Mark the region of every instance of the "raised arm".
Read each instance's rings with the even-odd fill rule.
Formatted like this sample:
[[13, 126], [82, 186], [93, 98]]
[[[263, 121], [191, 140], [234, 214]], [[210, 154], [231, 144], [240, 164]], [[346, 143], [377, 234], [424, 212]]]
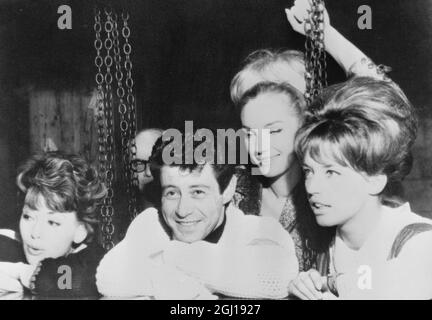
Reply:
[[[327, 11], [324, 7], [324, 42], [326, 50], [336, 61], [338, 63], [348, 76], [367, 76], [379, 79], [385, 79], [385, 72], [391, 71], [389, 67], [375, 65], [364, 53], [340, 33], [331, 25], [329, 16]], [[289, 9], [285, 9], [288, 20], [293, 29], [303, 35], [305, 35], [305, 20], [309, 18], [310, 4], [310, 0], [296, 0], [293, 7]]]

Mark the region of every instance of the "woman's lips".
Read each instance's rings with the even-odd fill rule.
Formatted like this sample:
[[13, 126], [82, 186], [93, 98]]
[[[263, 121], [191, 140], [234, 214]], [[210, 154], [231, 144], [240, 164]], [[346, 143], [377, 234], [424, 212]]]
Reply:
[[266, 163], [268, 163], [273, 159], [279, 156], [281, 154], [277, 154], [270, 157], [262, 158], [257, 158], [256, 160], [258, 161], [258, 165], [261, 166]]
[[310, 201], [310, 204], [312, 208], [315, 213], [320, 213], [324, 210], [331, 207], [330, 205], [322, 203], [323, 202], [314, 201]]
[[40, 249], [36, 247], [34, 247], [27, 245], [27, 249], [28, 253], [32, 255], [33, 256], [37, 256], [42, 254], [44, 250], [42, 249]]

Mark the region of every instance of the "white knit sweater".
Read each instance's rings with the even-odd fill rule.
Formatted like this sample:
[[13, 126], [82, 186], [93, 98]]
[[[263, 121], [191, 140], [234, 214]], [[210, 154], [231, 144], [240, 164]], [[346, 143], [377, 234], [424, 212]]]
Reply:
[[160, 217], [156, 209], [150, 208], [141, 213], [131, 224], [123, 241], [106, 254], [100, 264], [96, 274], [98, 290], [105, 296], [129, 297], [136, 296], [149, 296], [165, 299], [178, 299], [209, 298], [209, 293], [219, 293], [234, 297], [257, 298], [282, 298], [288, 295], [288, 283], [298, 274], [298, 265], [292, 240], [287, 232], [274, 219], [262, 217], [245, 215], [238, 209], [230, 205], [226, 211], [226, 224], [221, 237], [216, 244], [200, 241], [190, 244], [171, 240], [159, 221]]
[[428, 231], [414, 236], [404, 244], [398, 257], [390, 260], [387, 259], [396, 236], [405, 226], [414, 223], [426, 223], [431, 224], [432, 220], [421, 217], [411, 212], [409, 205], [406, 204], [398, 208], [385, 207], [382, 218], [360, 249], [354, 250], [348, 247], [338, 235], [331, 250], [333, 258], [331, 265], [332, 272], [343, 273], [337, 279], [337, 287], [341, 299], [432, 299], [432, 232]]

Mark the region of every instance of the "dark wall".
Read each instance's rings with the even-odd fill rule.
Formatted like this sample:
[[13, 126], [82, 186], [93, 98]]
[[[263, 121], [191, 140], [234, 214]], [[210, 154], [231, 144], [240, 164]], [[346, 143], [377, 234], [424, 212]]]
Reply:
[[[111, 4], [117, 10], [124, 8], [131, 14], [133, 76], [135, 80], [135, 91], [138, 98], [139, 126], [183, 126], [183, 121], [192, 119], [196, 125], [217, 128], [236, 126], [238, 122], [229, 99], [229, 83], [245, 56], [254, 50], [261, 48], [287, 48], [304, 50], [304, 37], [291, 30], [282, 8], [292, 5], [293, 1], [271, 0], [150, 0], [112, 1], [52, 0], [24, 1], [0, 0], [0, 127], [1, 177], [0, 204], [5, 212], [0, 214], [5, 218], [14, 206], [14, 177], [17, 163], [28, 155], [28, 108], [27, 93], [29, 87], [54, 90], [92, 89], [94, 82], [94, 5]], [[361, 48], [375, 61], [392, 67], [391, 77], [398, 82], [418, 109], [421, 116], [421, 141], [417, 144], [415, 176], [419, 188], [423, 182], [432, 189], [432, 171], [428, 165], [432, 159], [432, 153], [428, 151], [429, 137], [432, 137], [431, 106], [432, 69], [429, 57], [432, 45], [432, 2], [425, 0], [326, 0], [332, 24]], [[66, 3], [72, 7], [73, 30], [58, 30], [57, 25], [57, 7]], [[357, 8], [365, 4], [372, 6], [373, 30], [359, 30], [357, 26], [358, 17]], [[330, 82], [342, 81], [345, 75], [330, 58], [328, 68]], [[429, 197], [426, 193], [418, 202], [420, 211], [428, 212]], [[417, 200], [413, 194], [414, 206]]]
[[[304, 49], [304, 38], [292, 31], [282, 10], [294, 1], [280, 0], [137, 0], [112, 2], [116, 9], [124, 8], [130, 11], [132, 32], [134, 75], [141, 107], [151, 110], [152, 114], [142, 118], [145, 124], [162, 123], [170, 126], [172, 122], [162, 110], [196, 118], [197, 110], [208, 109], [207, 121], [211, 122], [225, 116], [219, 111], [214, 118], [213, 111], [229, 104], [228, 85], [243, 58], [252, 51], [261, 47]], [[2, 60], [8, 80], [14, 80], [17, 87], [27, 84], [43, 87], [91, 87], [94, 81], [93, 10], [94, 5], [109, 4], [111, 1], [64, 1], [50, 0], [28, 1], [12, 1], [2, 0], [0, 10], [3, 52]], [[429, 55], [432, 42], [432, 3], [427, 0], [377, 0], [373, 1], [347, 0], [342, 1], [326, 0], [333, 25], [360, 47], [377, 62], [392, 66], [394, 70], [391, 75], [404, 89], [415, 104], [423, 110], [428, 108], [432, 71]], [[73, 30], [59, 30], [57, 26], [57, 7], [62, 4], [70, 4], [73, 14]], [[357, 8], [364, 4], [370, 5], [373, 12], [373, 30], [359, 30], [357, 26]], [[330, 58], [329, 71], [331, 81], [343, 80], [343, 75]]]

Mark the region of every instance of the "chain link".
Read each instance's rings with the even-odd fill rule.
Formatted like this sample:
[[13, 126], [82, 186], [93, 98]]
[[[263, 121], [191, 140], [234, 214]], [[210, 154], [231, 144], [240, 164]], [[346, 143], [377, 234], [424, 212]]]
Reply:
[[[117, 14], [113, 15], [114, 28], [113, 32], [114, 40], [114, 48], [116, 68], [117, 91], [116, 91], [119, 102], [118, 107], [118, 111], [120, 118], [119, 123], [121, 134], [121, 146], [122, 162], [125, 181], [126, 193], [128, 200], [128, 208], [131, 216], [136, 216], [137, 211], [136, 206], [136, 193], [134, 192], [133, 177], [133, 173], [130, 166], [131, 160], [131, 156], [130, 143], [135, 139], [131, 132], [130, 128], [133, 123], [131, 123], [131, 114], [130, 116], [131, 109], [128, 105], [128, 103], [125, 99], [126, 92], [123, 86], [123, 79], [125, 78], [122, 69], [122, 63], [120, 48], [118, 21]], [[129, 77], [126, 77], [125, 84], [129, 83]], [[128, 89], [128, 95], [129, 93], [129, 87]]]
[[104, 77], [101, 69], [103, 64], [103, 60], [101, 55], [102, 43], [100, 35], [101, 29], [100, 14], [100, 10], [97, 10], [95, 16], [95, 21], [94, 28], [96, 35], [96, 39], [94, 45], [96, 50], [96, 54], [95, 63], [97, 70], [96, 76], [95, 78], [97, 86], [97, 117], [98, 139], [98, 150], [99, 172], [100, 176], [103, 181], [105, 180], [105, 153], [106, 149], [105, 142], [105, 136], [104, 113], [104, 103], [103, 105], [104, 95], [103, 87], [104, 81]]
[[[99, 172], [101, 180], [106, 182], [107, 170], [107, 143], [106, 138], [107, 134], [106, 129], [107, 127], [105, 115], [105, 96], [104, 87], [106, 78], [103, 74], [102, 68], [104, 64], [104, 60], [102, 57], [101, 52], [103, 48], [103, 43], [101, 37], [102, 26], [101, 21], [101, 11], [96, 8], [94, 29], [96, 36], [94, 44], [96, 51], [95, 66], [96, 64], [97, 71], [95, 79], [97, 86], [97, 117], [98, 139], [98, 152]], [[102, 224], [103, 244], [105, 249], [108, 249], [107, 240], [105, 236], [107, 221], [107, 212], [109, 208], [105, 199], [103, 203], [100, 207], [100, 215], [102, 219]]]
[[[128, 25], [129, 13], [122, 13], [121, 18], [111, 9], [104, 9], [105, 22], [102, 22], [101, 10], [96, 9], [94, 29], [96, 38], [93, 44], [96, 50], [95, 65], [97, 69], [95, 78], [97, 86], [97, 117], [98, 139], [98, 156], [100, 176], [107, 186], [107, 195], [100, 209], [102, 238], [104, 248], [109, 251], [114, 245], [113, 236], [116, 230], [113, 221], [115, 211], [113, 203], [114, 195], [114, 182], [116, 177], [115, 136], [115, 118], [113, 112], [113, 108], [118, 101], [117, 106], [121, 139], [121, 156], [124, 180], [126, 185], [126, 195], [128, 199], [128, 210], [132, 218], [137, 215], [137, 195], [138, 183], [137, 174], [130, 162], [136, 158], [136, 147], [134, 138], [136, 134], [136, 113], [135, 98], [133, 94], [132, 64], [130, 56], [132, 49], [129, 39], [131, 31]], [[126, 58], [122, 62], [122, 54]], [[113, 98], [114, 85], [116, 86]], [[123, 38], [125, 43], [121, 44]], [[121, 27], [118, 22], [122, 23]], [[105, 36], [103, 40], [102, 34]]]
[[[305, 54], [306, 76], [305, 74], [306, 85], [305, 98], [308, 104], [308, 105], [321, 93], [323, 88], [327, 86], [326, 59], [326, 54], [324, 40], [324, 0], [311, 0], [311, 10], [309, 13], [309, 19], [306, 20], [305, 25], [306, 40], [305, 45], [306, 50]], [[317, 253], [308, 246], [306, 241], [305, 249], [303, 255], [307, 268], [314, 268], [318, 267], [312, 261], [316, 261]]]
[[306, 40], [305, 45], [306, 52], [305, 57], [306, 73], [305, 77], [306, 81], [306, 87], [305, 98], [309, 105], [321, 92], [323, 88], [327, 86], [326, 59], [326, 54], [324, 42], [324, 0], [311, 0], [311, 10], [309, 14], [309, 19], [306, 20], [305, 25]]
[[[113, 43], [111, 35], [113, 27], [110, 15], [105, 9], [105, 14], [108, 18], [102, 25], [101, 16], [101, 10], [95, 9], [95, 20], [94, 29], [96, 37], [94, 44], [96, 51], [95, 65], [97, 69], [95, 80], [97, 85], [97, 116], [98, 138], [98, 156], [100, 177], [105, 182], [108, 192], [100, 208], [100, 213], [102, 224], [103, 245], [106, 250], [110, 250], [114, 245], [113, 236], [115, 229], [112, 222], [114, 214], [113, 200], [114, 194], [113, 188], [114, 170], [114, 156], [113, 120], [111, 108], [112, 100], [112, 91], [111, 93], [112, 79], [111, 68], [113, 61], [110, 53], [113, 46]], [[104, 31], [108, 36], [102, 41], [101, 33]], [[103, 49], [105, 52], [105, 58], [101, 57]]]
[[114, 245], [113, 239], [114, 229], [113, 221], [114, 211], [113, 202], [114, 194], [113, 185], [115, 165], [114, 125], [114, 121], [112, 109], [113, 100], [112, 91], [112, 84], [113, 78], [111, 70], [113, 64], [113, 60], [111, 53], [113, 47], [112, 30], [113, 32], [112, 11], [105, 10], [106, 20], [104, 24], [104, 28], [106, 35], [104, 46], [106, 54], [104, 60], [104, 64], [106, 68], [105, 79], [105, 87], [106, 91], [105, 100], [105, 105], [106, 133], [106, 183], [108, 191], [107, 195], [104, 200], [105, 200], [106, 210], [103, 214], [104, 224], [103, 223], [104, 245], [106, 250], [110, 250]]
[[138, 177], [135, 168], [131, 165], [132, 161], [136, 159], [136, 146], [135, 142], [136, 130], [136, 111], [135, 98], [133, 94], [133, 87], [134, 83], [132, 77], [132, 63], [130, 56], [132, 49], [129, 39], [131, 31], [128, 25], [129, 15], [128, 13], [122, 13], [123, 26], [122, 29], [122, 35], [124, 38], [123, 50], [125, 57], [125, 61], [124, 65], [126, 72], [126, 82], [125, 80], [127, 91], [126, 99], [127, 105], [126, 122], [129, 124], [128, 128], [130, 140], [129, 138], [130, 145], [128, 149], [130, 162], [129, 163], [130, 191], [129, 204], [128, 208], [132, 219], [137, 215], [137, 201]]

